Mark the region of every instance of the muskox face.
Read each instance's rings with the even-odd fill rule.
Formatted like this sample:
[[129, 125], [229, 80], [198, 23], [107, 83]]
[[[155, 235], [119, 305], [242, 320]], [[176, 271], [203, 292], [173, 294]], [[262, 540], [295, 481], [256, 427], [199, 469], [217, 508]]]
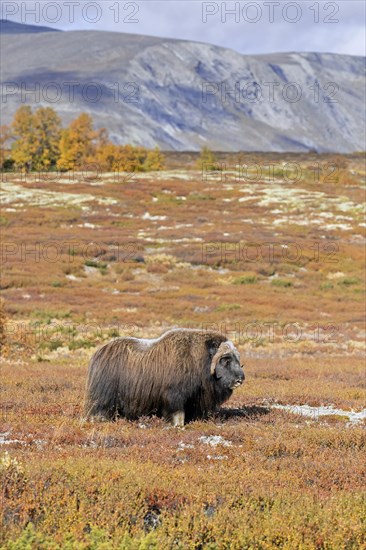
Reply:
[[211, 374], [219, 381], [220, 385], [228, 389], [233, 390], [242, 384], [245, 378], [244, 372], [240, 362], [240, 356], [236, 348], [229, 340], [221, 344], [218, 349], [212, 360], [211, 367]]

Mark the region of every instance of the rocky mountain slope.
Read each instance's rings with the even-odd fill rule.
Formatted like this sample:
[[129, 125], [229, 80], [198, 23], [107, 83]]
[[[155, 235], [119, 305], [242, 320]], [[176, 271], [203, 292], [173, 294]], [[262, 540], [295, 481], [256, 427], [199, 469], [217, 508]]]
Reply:
[[68, 122], [82, 111], [90, 112], [98, 127], [106, 126], [114, 142], [139, 144], [149, 147], [157, 145], [166, 150], [197, 150], [206, 145], [215, 150], [230, 151], [325, 151], [348, 152], [365, 149], [365, 57], [321, 53], [284, 53], [260, 55], [242, 55], [232, 50], [208, 44], [138, 35], [98, 31], [35, 32], [27, 26], [6, 22], [1, 26], [2, 96], [2, 123], [8, 123], [21, 102], [40, 105], [49, 105], [56, 109], [64, 121]]

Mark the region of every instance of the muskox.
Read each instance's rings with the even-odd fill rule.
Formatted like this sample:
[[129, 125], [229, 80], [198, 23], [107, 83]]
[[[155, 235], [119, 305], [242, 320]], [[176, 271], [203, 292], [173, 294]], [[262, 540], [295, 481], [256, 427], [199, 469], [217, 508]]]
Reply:
[[92, 357], [89, 367], [86, 391], [85, 410], [87, 418], [95, 417], [109, 420], [121, 416], [132, 420], [141, 416], [154, 414], [172, 421], [174, 425], [179, 426], [194, 419], [205, 418], [230, 397], [234, 389], [243, 383], [244, 377], [239, 354], [232, 342], [218, 332], [189, 329], [175, 329], [167, 332], [157, 339], [117, 338], [99, 348]]

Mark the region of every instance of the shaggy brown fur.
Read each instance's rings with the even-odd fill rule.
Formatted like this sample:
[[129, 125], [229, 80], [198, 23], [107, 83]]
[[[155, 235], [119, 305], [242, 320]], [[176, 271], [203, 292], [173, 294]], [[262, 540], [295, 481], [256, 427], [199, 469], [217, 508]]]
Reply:
[[172, 419], [175, 424], [181, 425], [184, 421], [205, 417], [231, 396], [234, 387], [238, 386], [244, 378], [239, 355], [232, 343], [223, 335], [216, 332], [187, 329], [175, 329], [164, 334], [158, 339], [117, 338], [106, 344], [96, 351], [90, 362], [87, 381], [85, 411], [88, 418], [93, 416], [111, 419], [119, 415], [135, 420], [138, 416], [154, 414]]

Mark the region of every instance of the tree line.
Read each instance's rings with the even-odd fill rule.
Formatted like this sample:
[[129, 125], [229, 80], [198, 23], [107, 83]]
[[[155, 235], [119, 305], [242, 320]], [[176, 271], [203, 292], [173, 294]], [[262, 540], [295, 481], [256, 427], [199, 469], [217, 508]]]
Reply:
[[82, 113], [64, 129], [60, 118], [55, 110], [49, 107], [40, 107], [34, 110], [29, 106], [23, 105], [16, 111], [11, 125], [0, 127], [0, 166], [2, 170], [37, 171], [46, 171], [57, 170], [64, 171], [81, 169], [91, 163], [97, 164], [99, 169], [103, 171], [147, 171], [162, 170], [164, 166], [164, 156], [158, 148], [151, 150], [139, 146], [125, 145], [117, 145], [110, 141], [106, 128], [96, 130], [91, 116], [87, 113]]

